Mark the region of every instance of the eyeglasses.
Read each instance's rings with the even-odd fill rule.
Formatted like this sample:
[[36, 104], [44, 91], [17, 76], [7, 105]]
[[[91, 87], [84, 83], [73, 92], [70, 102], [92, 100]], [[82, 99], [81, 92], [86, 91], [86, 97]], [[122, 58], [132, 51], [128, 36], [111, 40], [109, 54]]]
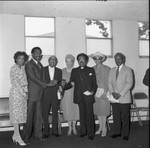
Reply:
[[102, 58], [101, 57], [97, 58], [94, 57], [93, 60], [102, 60]]

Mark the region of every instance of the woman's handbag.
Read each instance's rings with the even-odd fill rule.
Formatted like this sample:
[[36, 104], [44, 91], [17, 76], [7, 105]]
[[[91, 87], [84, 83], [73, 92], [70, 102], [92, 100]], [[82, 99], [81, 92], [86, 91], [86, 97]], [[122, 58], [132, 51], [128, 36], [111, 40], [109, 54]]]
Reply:
[[104, 93], [104, 89], [102, 88], [97, 88], [97, 90], [95, 94], [96, 99], [97, 98], [100, 98]]

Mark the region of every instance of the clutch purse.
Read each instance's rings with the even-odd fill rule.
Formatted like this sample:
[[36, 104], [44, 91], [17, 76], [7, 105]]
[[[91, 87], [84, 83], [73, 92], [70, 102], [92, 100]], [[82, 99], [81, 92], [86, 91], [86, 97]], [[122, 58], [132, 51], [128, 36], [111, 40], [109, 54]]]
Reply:
[[107, 93], [107, 97], [110, 102], [113, 103], [118, 103], [119, 101], [118, 99], [117, 101], [109, 91]]
[[102, 88], [97, 88], [97, 90], [95, 96], [96, 98], [100, 98], [103, 94], [104, 93], [104, 89]]
[[58, 90], [57, 93], [58, 100], [60, 100], [64, 97], [63, 96], [60, 90]]

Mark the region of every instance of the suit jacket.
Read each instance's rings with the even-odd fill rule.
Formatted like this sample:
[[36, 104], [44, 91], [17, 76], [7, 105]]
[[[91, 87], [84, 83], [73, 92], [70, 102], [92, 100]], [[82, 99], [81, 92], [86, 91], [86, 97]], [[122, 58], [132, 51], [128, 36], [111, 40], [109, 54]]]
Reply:
[[29, 93], [28, 96], [30, 101], [41, 101], [42, 94], [43, 92], [43, 88], [47, 87], [46, 86], [45, 80], [44, 77], [44, 73], [42, 64], [40, 69], [36, 63], [35, 63], [33, 59], [30, 60], [30, 61], [26, 63], [25, 68], [27, 76], [28, 82], [28, 89]]
[[[59, 85], [59, 83], [54, 86], [45, 88], [44, 91], [44, 97], [49, 97], [50, 99], [49, 95], [50, 96], [54, 97], [51, 99], [57, 98], [57, 92], [59, 88], [60, 83]], [[56, 67], [55, 68], [54, 75], [54, 79], [60, 81], [62, 80], [62, 70]], [[45, 78], [46, 83], [50, 83], [51, 79], [50, 78], [49, 69], [47, 65], [45, 68], [44, 66], [44, 70]]]
[[149, 87], [149, 67], [146, 71], [146, 72], [143, 79], [143, 84], [144, 84]]
[[94, 69], [86, 66], [84, 69], [84, 74], [82, 78], [81, 77], [81, 68], [79, 67], [73, 69], [71, 73], [71, 75], [70, 82], [74, 82], [74, 103], [79, 104], [83, 96], [83, 92], [87, 90], [89, 91], [93, 91], [94, 93], [92, 96], [88, 96], [92, 98], [89, 98], [93, 100], [90, 102], [94, 103], [95, 102], [94, 98], [95, 91], [96, 93], [97, 86], [96, 81], [96, 77]]
[[123, 65], [119, 73], [117, 80], [116, 79], [116, 67], [112, 68], [109, 73], [108, 84], [109, 90], [111, 93], [113, 92], [117, 92], [122, 96], [119, 99], [119, 103], [123, 104], [127, 103], [131, 103], [131, 95], [130, 90], [133, 84], [133, 74], [131, 68], [127, 67], [128, 66]]

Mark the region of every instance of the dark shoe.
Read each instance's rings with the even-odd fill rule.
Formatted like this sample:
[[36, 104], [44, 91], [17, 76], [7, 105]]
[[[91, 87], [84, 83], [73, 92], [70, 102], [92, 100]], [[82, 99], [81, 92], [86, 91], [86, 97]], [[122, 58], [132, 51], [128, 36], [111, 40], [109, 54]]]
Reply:
[[113, 138], [121, 137], [121, 134], [114, 134], [110, 136]]
[[52, 136], [59, 137], [59, 134], [52, 134]]
[[88, 138], [89, 140], [93, 140], [94, 138], [94, 136], [89, 136]]
[[23, 139], [26, 144], [29, 144], [29, 138], [26, 137]]
[[79, 136], [82, 138], [84, 137], [88, 134], [83, 134]]
[[47, 139], [50, 137], [47, 135], [43, 135], [44, 138]]
[[42, 141], [45, 141], [47, 139], [43, 136], [38, 138]]
[[128, 141], [129, 137], [128, 136], [124, 136], [123, 139], [124, 141]]

